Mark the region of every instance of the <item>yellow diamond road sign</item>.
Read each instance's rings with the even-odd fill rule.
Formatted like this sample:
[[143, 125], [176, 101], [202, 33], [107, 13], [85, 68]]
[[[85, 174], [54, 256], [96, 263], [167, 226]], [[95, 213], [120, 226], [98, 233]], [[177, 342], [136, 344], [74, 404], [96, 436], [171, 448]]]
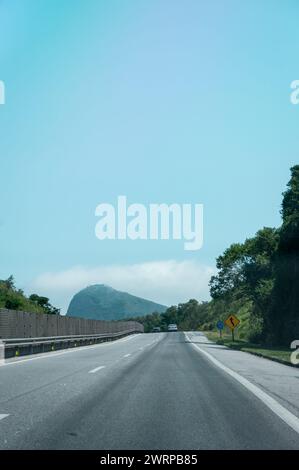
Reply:
[[240, 321], [236, 316], [232, 315], [231, 315], [225, 320], [225, 324], [232, 330], [233, 330], [239, 325]]

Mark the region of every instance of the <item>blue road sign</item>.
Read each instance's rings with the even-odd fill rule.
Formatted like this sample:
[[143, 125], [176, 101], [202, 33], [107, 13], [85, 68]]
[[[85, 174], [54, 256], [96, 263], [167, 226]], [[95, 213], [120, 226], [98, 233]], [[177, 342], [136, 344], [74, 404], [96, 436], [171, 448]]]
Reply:
[[223, 330], [224, 328], [224, 322], [222, 321], [218, 321], [217, 324], [217, 329], [219, 330]]

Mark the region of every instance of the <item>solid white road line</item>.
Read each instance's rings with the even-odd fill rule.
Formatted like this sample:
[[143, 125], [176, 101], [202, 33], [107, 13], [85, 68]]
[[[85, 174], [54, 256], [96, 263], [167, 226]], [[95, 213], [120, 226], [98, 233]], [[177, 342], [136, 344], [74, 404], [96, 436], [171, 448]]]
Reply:
[[244, 386], [248, 390], [252, 393], [258, 398], [273, 412], [287, 424], [296, 432], [299, 434], [299, 418], [297, 417], [279, 403], [269, 395], [253, 384], [248, 380], [243, 377], [223, 364], [215, 358], [212, 355], [201, 348], [196, 344], [192, 343], [188, 335], [185, 333], [186, 338], [190, 341], [190, 344], [202, 354], [208, 358], [212, 363], [232, 377]]
[[91, 373], [93, 373], [91, 374], [95, 373], [100, 370], [105, 368], [107, 366], [100, 366], [88, 372]]
[[9, 416], [9, 414], [0, 414], [0, 421]]

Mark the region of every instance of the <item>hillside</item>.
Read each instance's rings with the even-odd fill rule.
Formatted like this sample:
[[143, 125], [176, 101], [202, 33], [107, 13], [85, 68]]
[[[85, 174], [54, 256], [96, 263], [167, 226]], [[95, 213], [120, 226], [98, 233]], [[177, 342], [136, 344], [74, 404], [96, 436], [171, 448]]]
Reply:
[[155, 312], [163, 313], [167, 307], [145, 299], [123, 292], [116, 290], [111, 287], [102, 284], [89, 286], [74, 295], [68, 308], [67, 315], [76, 317], [105, 320], [116, 320], [146, 315]]
[[13, 276], [10, 276], [7, 280], [0, 280], [0, 308], [5, 308], [11, 310], [21, 310], [35, 313], [56, 314], [58, 315], [60, 313], [60, 309], [56, 308], [50, 304], [49, 299], [46, 297], [40, 296], [36, 294], [33, 294], [27, 297], [22, 290], [17, 288], [15, 285]]

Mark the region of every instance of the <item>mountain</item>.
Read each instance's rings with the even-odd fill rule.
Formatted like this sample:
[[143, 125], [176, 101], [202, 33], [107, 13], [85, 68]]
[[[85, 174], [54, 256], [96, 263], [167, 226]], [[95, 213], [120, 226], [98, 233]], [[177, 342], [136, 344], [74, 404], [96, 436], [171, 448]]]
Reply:
[[155, 312], [163, 313], [167, 308], [166, 306], [123, 292], [116, 290], [111, 287], [102, 284], [89, 286], [75, 294], [71, 301], [67, 311], [67, 316], [79, 317], [83, 318], [103, 320], [116, 320], [138, 316], [143, 316]]

